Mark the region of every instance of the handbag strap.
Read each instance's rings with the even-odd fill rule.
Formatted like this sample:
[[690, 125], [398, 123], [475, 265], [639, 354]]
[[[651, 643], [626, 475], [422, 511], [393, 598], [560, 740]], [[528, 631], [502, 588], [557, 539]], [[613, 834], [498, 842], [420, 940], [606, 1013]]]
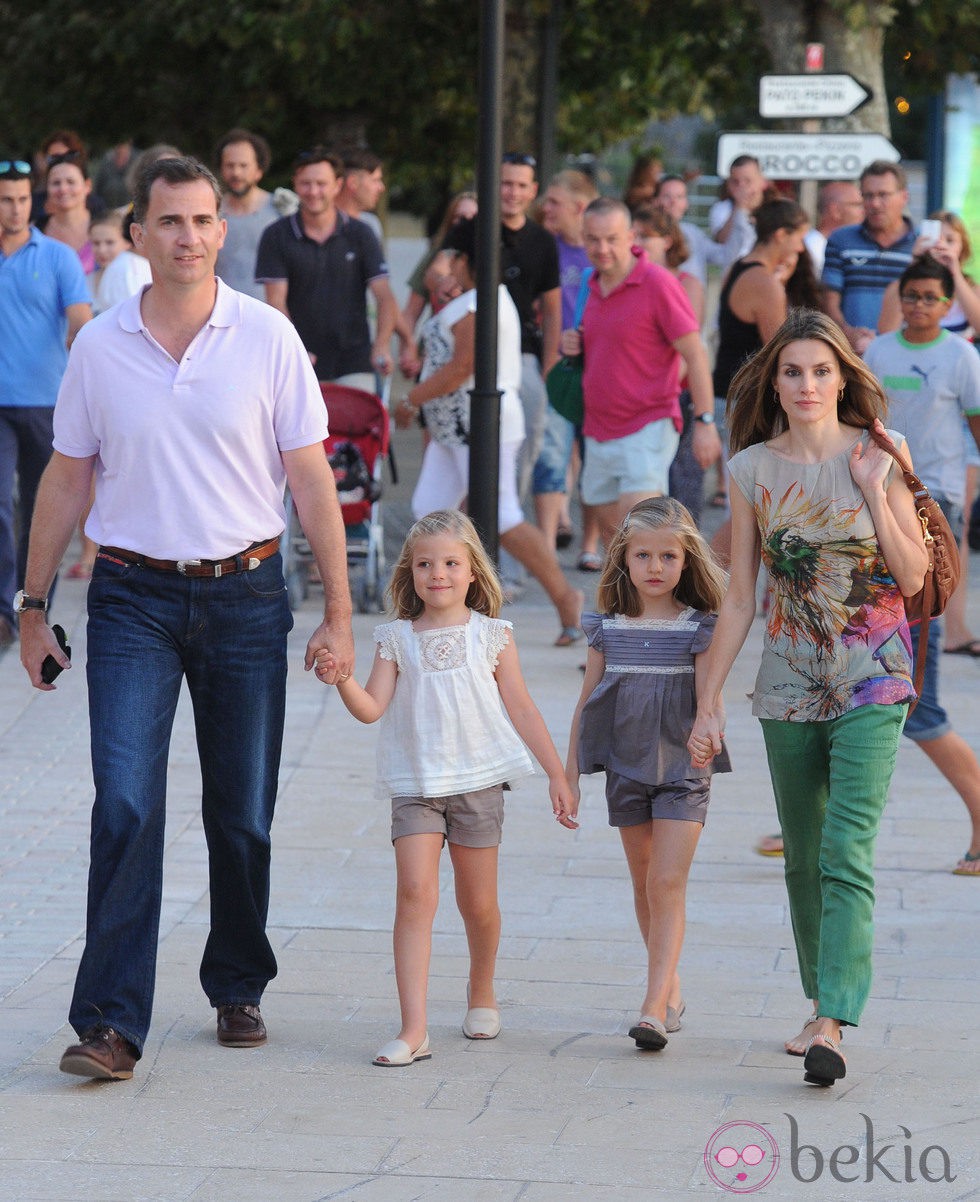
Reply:
[[576, 299], [573, 320], [573, 328], [577, 329], [580, 325], [589, 293], [589, 282], [594, 270], [591, 265], [584, 270], [580, 280], [580, 284]]
[[[923, 593], [916, 654], [916, 662], [913, 685], [916, 695], [909, 708], [909, 714], [915, 708], [922, 689], [928, 649], [928, 636], [934, 600], [934, 561], [930, 552], [928, 566], [923, 583]], [[893, 457], [901, 470], [906, 484], [913, 496], [916, 507], [916, 513], [922, 525], [924, 539], [928, 548], [933, 539], [924, 516], [919, 510], [920, 502], [932, 499], [928, 489], [912, 470], [910, 465], [891, 443], [872, 427], [868, 427], [868, 434], [878, 446]]]
[[872, 440], [882, 449], [889, 453], [895, 460], [903, 474], [906, 483], [916, 502], [931, 498], [928, 489], [912, 469], [910, 464], [895, 448], [888, 439], [879, 434], [873, 427], [868, 427], [867, 431]]

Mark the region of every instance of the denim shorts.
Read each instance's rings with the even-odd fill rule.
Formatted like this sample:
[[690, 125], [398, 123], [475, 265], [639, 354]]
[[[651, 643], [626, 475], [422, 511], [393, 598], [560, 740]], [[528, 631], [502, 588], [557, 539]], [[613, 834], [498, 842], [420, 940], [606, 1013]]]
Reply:
[[637, 493], [650, 495], [667, 493], [669, 489], [669, 470], [679, 443], [679, 435], [672, 418], [664, 418], [650, 423], [632, 434], [602, 442], [586, 436], [581, 483], [582, 501], [593, 506], [615, 503], [622, 495]]
[[549, 404], [547, 410], [541, 449], [533, 469], [532, 482], [532, 491], [535, 496], [550, 493], [565, 493], [567, 488], [567, 475], [577, 427]]
[[[939, 669], [942, 653], [942, 619], [933, 619], [929, 626], [926, 661], [921, 691], [917, 705], [907, 718], [902, 733], [916, 742], [925, 742], [941, 737], [952, 729], [947, 713], [939, 700]], [[963, 525], [963, 511], [961, 506], [940, 494], [933, 494], [948, 520], [954, 537], [958, 541], [961, 537]], [[914, 666], [918, 659], [919, 624], [910, 627], [914, 656]]]
[[404, 836], [427, 833], [442, 834], [448, 842], [474, 848], [494, 847], [500, 844], [504, 814], [503, 785], [497, 785], [485, 789], [437, 798], [427, 798], [419, 796], [400, 796], [392, 798], [392, 841]]

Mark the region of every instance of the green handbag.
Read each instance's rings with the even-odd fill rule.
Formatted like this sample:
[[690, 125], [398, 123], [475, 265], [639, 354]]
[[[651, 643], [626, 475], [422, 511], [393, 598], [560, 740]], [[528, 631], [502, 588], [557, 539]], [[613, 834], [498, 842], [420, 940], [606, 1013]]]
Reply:
[[[582, 385], [583, 357], [579, 355], [574, 357], [562, 356], [549, 373], [546, 380], [547, 395], [550, 406], [575, 426], [581, 426], [584, 418], [583, 390]], [[576, 302], [574, 323], [579, 328], [588, 294], [588, 282], [593, 270], [590, 266], [583, 274]]]
[[561, 358], [547, 375], [546, 386], [549, 405], [574, 425], [581, 426], [584, 416], [582, 379], [583, 365], [581, 356]]

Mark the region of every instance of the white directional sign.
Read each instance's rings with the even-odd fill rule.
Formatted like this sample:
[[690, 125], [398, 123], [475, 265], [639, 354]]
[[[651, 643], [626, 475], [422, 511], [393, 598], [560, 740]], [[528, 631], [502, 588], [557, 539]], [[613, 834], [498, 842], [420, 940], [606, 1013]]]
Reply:
[[750, 155], [758, 159], [762, 173], [771, 180], [822, 180], [855, 179], [867, 164], [876, 160], [899, 161], [901, 154], [883, 135], [871, 133], [820, 133], [816, 134], [735, 132], [723, 134], [718, 139], [717, 174], [727, 176], [733, 159], [742, 155]]
[[822, 118], [843, 117], [853, 112], [870, 98], [871, 92], [849, 74], [802, 74], [798, 75], [765, 75], [760, 78], [759, 95], [759, 112], [763, 118]]

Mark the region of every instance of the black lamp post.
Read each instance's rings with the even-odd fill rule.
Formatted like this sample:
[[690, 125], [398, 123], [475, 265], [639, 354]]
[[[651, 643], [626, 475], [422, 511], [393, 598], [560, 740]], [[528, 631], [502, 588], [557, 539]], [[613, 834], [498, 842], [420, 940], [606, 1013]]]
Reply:
[[477, 299], [474, 386], [470, 393], [471, 401], [469, 458], [469, 513], [489, 554], [496, 560], [498, 545], [499, 432], [501, 392], [497, 386], [498, 287], [500, 270], [500, 227], [499, 170], [502, 154], [501, 106], [504, 38], [504, 0], [482, 0], [480, 12], [480, 42], [478, 88], [479, 114], [477, 160], [478, 175], [477, 268]]

